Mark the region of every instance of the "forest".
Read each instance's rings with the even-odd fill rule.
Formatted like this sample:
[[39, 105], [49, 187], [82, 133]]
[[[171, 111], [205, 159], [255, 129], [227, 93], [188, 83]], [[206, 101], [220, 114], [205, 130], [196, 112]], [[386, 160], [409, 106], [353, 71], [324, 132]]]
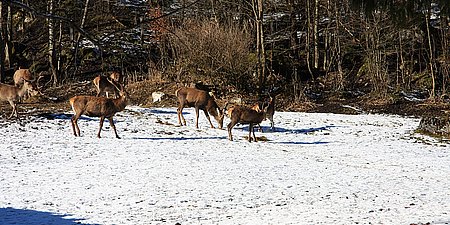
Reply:
[[328, 96], [339, 98], [357, 98], [363, 96], [371, 101], [392, 103], [400, 96], [413, 93], [415, 97], [432, 102], [444, 102], [448, 101], [450, 50], [450, 30], [449, 5], [447, 0], [274, 0], [251, 0], [237, 1], [215, 0], [0, 0], [0, 58], [1, 82], [10, 82], [13, 72], [19, 68], [28, 68], [41, 78], [42, 86], [60, 87], [75, 81], [90, 80], [99, 74], [107, 74], [111, 71], [119, 71], [127, 84], [148, 80], [185, 84], [202, 82], [216, 89], [223, 97], [234, 93], [262, 95], [275, 89], [282, 90], [290, 104], [299, 104]]

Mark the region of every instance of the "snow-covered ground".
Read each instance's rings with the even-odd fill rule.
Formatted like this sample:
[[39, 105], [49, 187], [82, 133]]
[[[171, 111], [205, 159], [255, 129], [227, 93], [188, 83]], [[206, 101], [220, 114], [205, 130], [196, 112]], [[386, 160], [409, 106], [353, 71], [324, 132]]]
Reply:
[[[27, 123], [0, 121], [0, 224], [117, 224], [362, 224], [404, 224], [419, 223], [450, 224], [450, 150], [448, 143], [427, 139], [413, 132], [419, 123], [419, 119], [381, 115], [349, 115], [279, 112], [275, 114], [276, 132], [256, 132], [258, 137], [265, 136], [269, 141], [250, 143], [243, 138], [248, 135], [247, 124], [233, 128], [234, 141], [227, 140], [227, 130], [211, 129], [203, 114], [200, 115], [200, 129], [194, 128], [194, 109], [184, 109], [188, 127], [177, 126], [176, 108], [150, 108], [128, 107], [126, 111], [117, 114], [115, 118], [120, 140], [115, 138], [106, 121], [101, 139], [96, 138], [99, 123], [97, 118], [84, 117], [79, 121], [82, 137], [74, 138], [70, 121], [71, 114], [57, 114], [46, 117], [29, 117]], [[266, 131], [270, 122], [265, 121], [262, 125]]]

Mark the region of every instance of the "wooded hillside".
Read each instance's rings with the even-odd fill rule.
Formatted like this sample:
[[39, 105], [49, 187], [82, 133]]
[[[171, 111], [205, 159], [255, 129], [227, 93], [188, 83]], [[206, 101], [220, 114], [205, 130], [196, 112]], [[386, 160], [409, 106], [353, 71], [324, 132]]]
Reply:
[[97, 75], [117, 71], [123, 74], [127, 83], [145, 80], [155, 80], [179, 83], [201, 82], [212, 85], [224, 95], [231, 93], [262, 93], [275, 88], [281, 88], [292, 104], [316, 99], [331, 94], [339, 98], [353, 98], [361, 96], [392, 101], [399, 97], [409, 96], [441, 102], [448, 100], [450, 51], [450, 30], [449, 5], [446, 0], [422, 1], [391, 0], [387, 1], [359, 0], [256, 0], [234, 1], [210, 0], [77, 0], [0, 0], [0, 32], [1, 82], [9, 82], [14, 71], [18, 68], [30, 68], [33, 73], [44, 76], [43, 82], [48, 86], [62, 86], [74, 80], [88, 80]]

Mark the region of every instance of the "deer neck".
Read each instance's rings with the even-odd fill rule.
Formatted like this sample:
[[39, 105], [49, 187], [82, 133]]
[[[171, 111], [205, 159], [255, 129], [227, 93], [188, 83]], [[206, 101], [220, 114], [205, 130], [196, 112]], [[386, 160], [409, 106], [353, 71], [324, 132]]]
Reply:
[[28, 91], [28, 86], [24, 84], [22, 86], [18, 91], [18, 95], [21, 97], [23, 97]]
[[122, 111], [127, 105], [127, 101], [125, 96], [121, 96], [118, 98], [113, 100], [115, 107], [120, 111]]

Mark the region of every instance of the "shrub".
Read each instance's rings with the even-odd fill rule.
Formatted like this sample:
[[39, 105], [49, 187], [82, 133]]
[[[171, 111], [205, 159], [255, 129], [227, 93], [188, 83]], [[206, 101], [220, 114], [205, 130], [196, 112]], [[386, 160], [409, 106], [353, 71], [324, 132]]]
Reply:
[[251, 37], [245, 30], [235, 25], [225, 26], [209, 21], [190, 21], [178, 29], [176, 29], [170, 39], [175, 54], [174, 59], [177, 70], [187, 72], [182, 76], [180, 76], [178, 82], [191, 82], [200, 81], [224, 87], [230, 85], [238, 89], [244, 89], [250, 86], [252, 81], [251, 72], [254, 64], [250, 55]]

